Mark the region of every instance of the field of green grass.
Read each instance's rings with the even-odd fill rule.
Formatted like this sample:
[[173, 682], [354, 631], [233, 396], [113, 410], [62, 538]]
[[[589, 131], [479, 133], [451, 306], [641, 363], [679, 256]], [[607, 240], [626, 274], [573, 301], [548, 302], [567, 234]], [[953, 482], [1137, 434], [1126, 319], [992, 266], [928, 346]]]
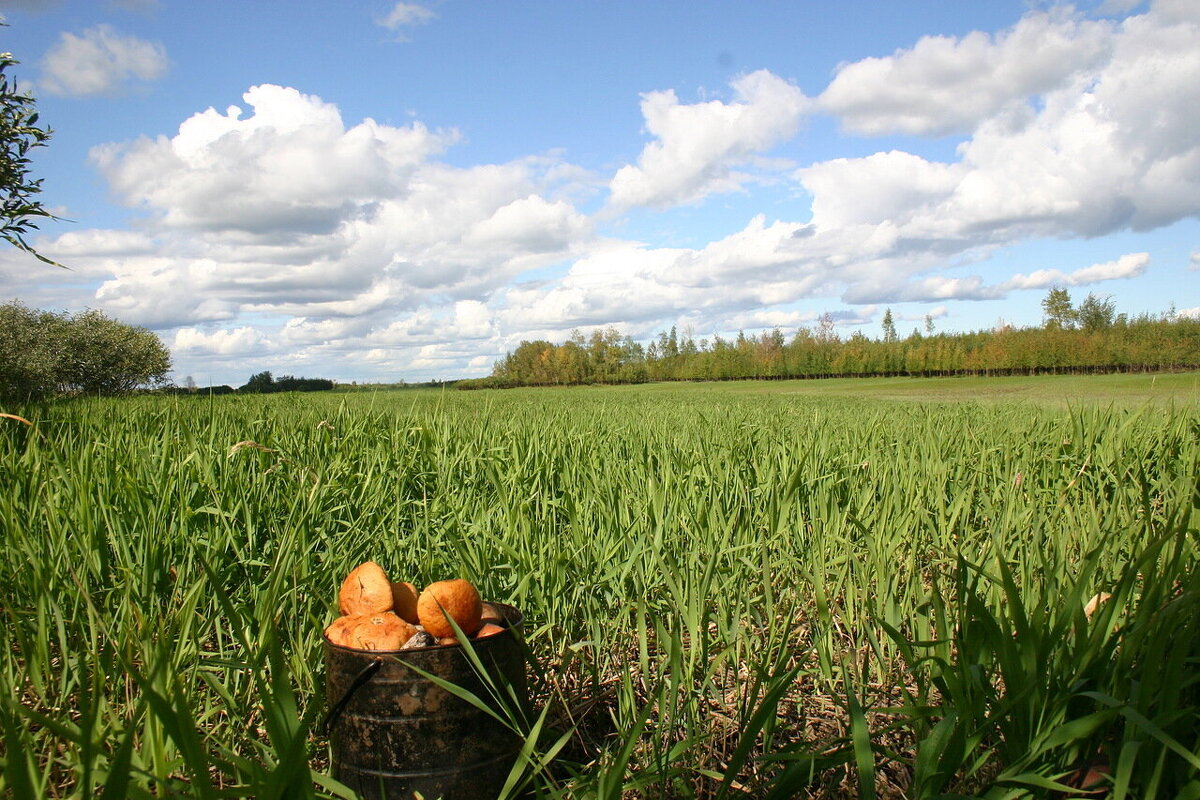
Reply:
[[[475, 581], [485, 598], [513, 603], [526, 613], [525, 638], [538, 666], [529, 685], [545, 724], [532, 733], [523, 789], [536, 796], [565, 798], [1068, 797], [1089, 764], [1111, 797], [1200, 797], [1200, 400], [1195, 375], [688, 384], [486, 392], [422, 391], [201, 398], [144, 397], [1, 409], [29, 420], [0, 419], [0, 617], [11, 643], [0, 658], [1, 791], [10, 797], [348, 797], [329, 776], [327, 743], [316, 728], [324, 707], [321, 631], [336, 615], [336, 588], [349, 569], [369, 558], [417, 586], [456, 575]], [[1083, 605], [1099, 593], [1112, 595], [1089, 618]]]
[[[1200, 404], [1200, 372], [1156, 374], [1139, 373], [1106, 375], [1054, 375], [1003, 377], [982, 377], [974, 376], [923, 378], [894, 377], [772, 381], [734, 381], [692, 385], [716, 392], [727, 392], [740, 395], [784, 393], [815, 397], [839, 397], [927, 402], [1004, 402], [1021, 401], [1064, 408], [1080, 404], [1097, 405], [1114, 404], [1124, 407], [1136, 407], [1143, 404], [1174, 405]], [[646, 391], [671, 391], [680, 384], [658, 383], [644, 387]]]

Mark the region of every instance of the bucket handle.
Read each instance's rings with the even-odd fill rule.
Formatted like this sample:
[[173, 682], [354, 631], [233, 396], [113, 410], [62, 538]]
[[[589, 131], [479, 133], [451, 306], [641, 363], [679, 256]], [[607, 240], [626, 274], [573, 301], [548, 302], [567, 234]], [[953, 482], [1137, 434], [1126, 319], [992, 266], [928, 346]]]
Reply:
[[330, 728], [335, 724], [356, 691], [369, 681], [376, 671], [382, 666], [383, 662], [382, 658], [376, 658], [364, 667], [353, 680], [343, 695], [330, 709], [322, 721], [318, 729], [321, 735], [327, 734]]

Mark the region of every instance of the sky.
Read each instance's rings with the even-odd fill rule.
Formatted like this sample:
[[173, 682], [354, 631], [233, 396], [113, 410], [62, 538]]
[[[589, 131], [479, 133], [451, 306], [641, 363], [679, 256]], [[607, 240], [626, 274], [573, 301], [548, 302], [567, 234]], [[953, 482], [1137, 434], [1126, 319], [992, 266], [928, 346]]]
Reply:
[[258, 371], [368, 383], [480, 377], [523, 340], [563, 340], [611, 326], [643, 343], [673, 326], [697, 339], [778, 328], [788, 335], [830, 314], [840, 334], [878, 337], [888, 308], [902, 337], [913, 328], [958, 331], [1041, 324], [1041, 301], [1052, 286], [1111, 299], [1119, 312], [1200, 315], [1200, 0], [1086, 0], [1074, 5], [1034, 2], [698, 0], [527, 0], [523, 2], [351, 0], [0, 0], [0, 47], [22, 62], [9, 72], [32, 94], [53, 138], [33, 155], [43, 203], [62, 219], [44, 221], [32, 244], [70, 270], [50, 267], [11, 247], [0, 250], [0, 299], [58, 311], [91, 308], [158, 333], [173, 355], [175, 381], [238, 386]]

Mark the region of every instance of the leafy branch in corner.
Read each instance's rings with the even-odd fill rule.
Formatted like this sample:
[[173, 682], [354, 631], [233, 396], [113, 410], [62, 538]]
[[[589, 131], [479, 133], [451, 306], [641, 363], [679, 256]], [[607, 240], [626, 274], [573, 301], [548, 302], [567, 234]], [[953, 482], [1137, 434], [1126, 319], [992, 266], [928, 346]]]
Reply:
[[38, 127], [39, 116], [32, 96], [22, 91], [5, 71], [19, 62], [9, 53], [0, 53], [0, 236], [14, 246], [31, 254], [43, 262], [60, 267], [64, 266], [39, 253], [24, 238], [39, 227], [35, 220], [39, 218], [57, 219], [35, 196], [41, 192], [41, 179], [30, 178], [30, 151], [47, 144], [52, 132], [49, 127]]

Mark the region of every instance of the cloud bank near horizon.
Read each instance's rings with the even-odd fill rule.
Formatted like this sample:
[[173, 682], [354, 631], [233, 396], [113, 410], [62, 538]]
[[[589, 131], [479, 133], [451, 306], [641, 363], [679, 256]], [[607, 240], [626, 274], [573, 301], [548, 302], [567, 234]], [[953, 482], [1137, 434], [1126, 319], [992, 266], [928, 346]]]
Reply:
[[[1109, 262], [1017, 273], [997, 282], [967, 271], [1004, 248], [1042, 239], [1072, 239], [1159, 228], [1200, 213], [1200, 9], [1182, 0], [1158, 0], [1147, 12], [1120, 20], [1092, 19], [1069, 9], [1030, 12], [1007, 31], [921, 39], [905, 50], [840, 66], [815, 98], [766, 69], [736, 76], [722, 98], [684, 103], [673, 88], [649, 90], [640, 100], [648, 140], [635, 160], [606, 173], [539, 152], [507, 163], [453, 166], [443, 157], [462, 140], [455, 129], [431, 129], [418, 120], [399, 127], [368, 118], [349, 125], [334, 102], [283, 85], [250, 86], [238, 106], [200, 111], [181, 122], [175, 134], [95, 146], [91, 160], [115, 197], [141, 217], [133, 230], [82, 229], [39, 243], [46, 255], [77, 267], [72, 275], [31, 275], [9, 254], [0, 260], [0, 274], [30, 295], [67, 297], [161, 331], [183, 364], [200, 364], [269, 356], [297, 368], [335, 358], [349, 372], [431, 375], [478, 374], [523, 338], [564, 338], [572, 328], [616, 324], [637, 337], [679, 321], [710, 331], [807, 323], [796, 302], [826, 297], [870, 312], [889, 303], [992, 299], [1052, 285], [1083, 286], [1141, 276], [1151, 266], [1148, 253], [1123, 253]], [[622, 237], [614, 220], [743, 196], [762, 183], [782, 186], [811, 199], [811, 214], [801, 220], [752, 215], [742, 228], [696, 247], [661, 247]], [[849, 136], [962, 137], [952, 160], [939, 161], [896, 146], [867, 155], [796, 164], [776, 154], [816, 116], [831, 116]], [[130, 43], [122, 62], [113, 32], [97, 29], [46, 62], [68, 64], [88, 43], [114, 65], [88, 86], [74, 85], [47, 66], [47, 77], [77, 95], [108, 90], [130, 77], [151, 80], [166, 58]], [[399, 29], [428, 19], [401, 2], [381, 24]]]

